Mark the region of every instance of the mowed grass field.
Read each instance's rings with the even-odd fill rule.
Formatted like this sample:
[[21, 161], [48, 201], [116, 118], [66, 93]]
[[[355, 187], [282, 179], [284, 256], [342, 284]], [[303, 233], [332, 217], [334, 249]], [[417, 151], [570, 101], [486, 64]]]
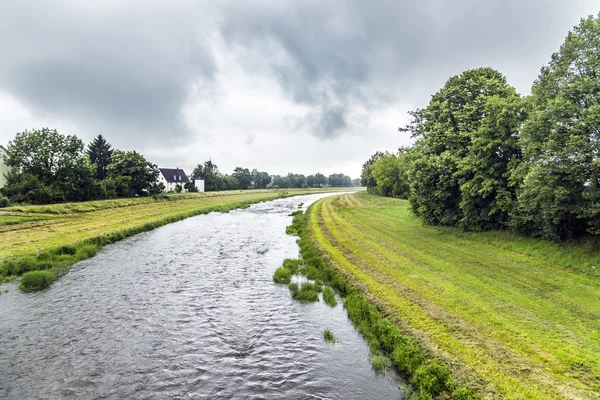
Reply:
[[271, 200], [284, 196], [334, 191], [337, 189], [286, 189], [284, 190], [254, 190], [182, 194], [156, 200], [151, 197], [70, 203], [42, 206], [25, 206], [0, 209], [0, 260], [13, 256], [36, 253], [66, 245], [79, 243], [89, 239], [154, 223], [210, 211], [224, 211], [257, 202]]
[[600, 399], [600, 278], [596, 270], [600, 265], [600, 255], [593, 243], [566, 246], [529, 238], [523, 238], [509, 232], [463, 233], [455, 229], [424, 226], [410, 211], [407, 201], [379, 197], [362, 193], [334, 196], [320, 200], [314, 205], [308, 218], [312, 238], [334, 265], [405, 332], [412, 336], [429, 353], [443, 360], [451, 369], [455, 378], [475, 388], [479, 398], [534, 399]]

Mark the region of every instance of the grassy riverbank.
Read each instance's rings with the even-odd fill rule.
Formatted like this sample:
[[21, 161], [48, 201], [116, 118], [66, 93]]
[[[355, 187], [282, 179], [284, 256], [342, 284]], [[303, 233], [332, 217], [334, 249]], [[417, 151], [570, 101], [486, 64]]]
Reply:
[[233, 209], [246, 207], [253, 203], [271, 200], [281, 197], [349, 189], [289, 189], [285, 190], [262, 190], [195, 193], [144, 198], [98, 201], [40, 206], [25, 206], [0, 209], [0, 263], [0, 279], [10, 279], [33, 270], [50, 270], [57, 275], [64, 273], [74, 262], [93, 256], [102, 246], [141, 232], [150, 230], [162, 225], [196, 215], [215, 211], [226, 212]]
[[423, 226], [409, 211], [407, 202], [360, 193], [326, 198], [313, 205], [308, 216], [311, 236], [333, 264], [361, 294], [392, 320], [402, 333], [413, 340], [426, 357], [439, 360], [451, 370], [454, 382], [474, 388], [479, 398], [541, 399], [566, 398], [574, 399], [600, 398], [600, 278], [596, 271], [600, 266], [600, 256], [591, 243], [568, 246], [519, 237], [507, 232], [465, 233], [452, 229]]

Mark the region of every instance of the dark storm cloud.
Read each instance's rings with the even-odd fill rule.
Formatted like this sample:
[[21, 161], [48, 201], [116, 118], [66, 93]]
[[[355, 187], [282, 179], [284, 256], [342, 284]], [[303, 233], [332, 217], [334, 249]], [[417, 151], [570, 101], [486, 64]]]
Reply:
[[[201, 3], [186, 0], [168, 1], [97, 2], [64, 0], [30, 1], [3, 1], [0, 5], [0, 91], [9, 93], [37, 113], [47, 113], [92, 126], [96, 124], [131, 134], [137, 141], [142, 133], [149, 138], [186, 133], [181, 111], [198, 81], [205, 88], [214, 83], [219, 72], [218, 53], [242, 51], [246, 54], [258, 54], [267, 59], [268, 69], [255, 71], [275, 81], [293, 102], [309, 107], [309, 111], [292, 125], [325, 140], [337, 137], [368, 120], [363, 113], [399, 103], [422, 106], [447, 78], [469, 68], [492, 66], [506, 73], [519, 90], [526, 91], [542, 63], [531, 55], [551, 39], [552, 51], [566, 34], [564, 20], [575, 23], [591, 0], [454, 0], [381, 0], [315, 1], [311, 0], [247, 2], [239, 0]], [[220, 92], [216, 89], [203, 92], [204, 97]]]

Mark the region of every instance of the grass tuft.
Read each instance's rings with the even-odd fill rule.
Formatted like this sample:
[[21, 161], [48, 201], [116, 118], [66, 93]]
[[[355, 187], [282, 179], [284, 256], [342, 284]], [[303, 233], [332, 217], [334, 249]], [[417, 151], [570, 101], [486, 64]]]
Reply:
[[336, 296], [330, 287], [325, 287], [323, 290], [323, 299], [326, 304], [334, 308], [337, 304]]
[[336, 341], [336, 339], [331, 330], [327, 329], [326, 328], [323, 332], [323, 336], [325, 341], [329, 343], [335, 343]]
[[275, 272], [273, 276], [273, 280], [275, 283], [282, 284], [289, 284], [291, 281], [291, 274], [290, 270], [284, 267], [279, 267]]
[[44, 289], [50, 286], [55, 280], [55, 276], [52, 272], [48, 271], [30, 271], [23, 274], [19, 287], [23, 291], [28, 292], [40, 290]]

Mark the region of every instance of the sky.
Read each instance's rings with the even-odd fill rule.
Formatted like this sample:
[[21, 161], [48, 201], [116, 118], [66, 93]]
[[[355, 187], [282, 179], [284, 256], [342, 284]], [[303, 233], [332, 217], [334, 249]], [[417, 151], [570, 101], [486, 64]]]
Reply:
[[2, 0], [0, 4], [0, 145], [6, 146], [17, 132], [45, 127], [89, 141], [100, 133], [119, 150], [135, 150], [160, 167], [179, 167], [190, 173], [195, 165], [211, 159], [223, 173], [231, 173], [235, 167], [254, 168], [274, 174], [342, 173], [357, 178], [363, 162], [377, 150], [394, 150], [412, 141], [397, 129], [409, 121], [408, 111], [426, 106], [430, 98], [451, 77], [471, 68], [488, 67], [498, 69], [521, 94], [527, 95], [542, 66], [561, 45], [569, 30], [583, 17], [600, 12], [598, 0], [274, 0], [270, 1], [126, 0]]

